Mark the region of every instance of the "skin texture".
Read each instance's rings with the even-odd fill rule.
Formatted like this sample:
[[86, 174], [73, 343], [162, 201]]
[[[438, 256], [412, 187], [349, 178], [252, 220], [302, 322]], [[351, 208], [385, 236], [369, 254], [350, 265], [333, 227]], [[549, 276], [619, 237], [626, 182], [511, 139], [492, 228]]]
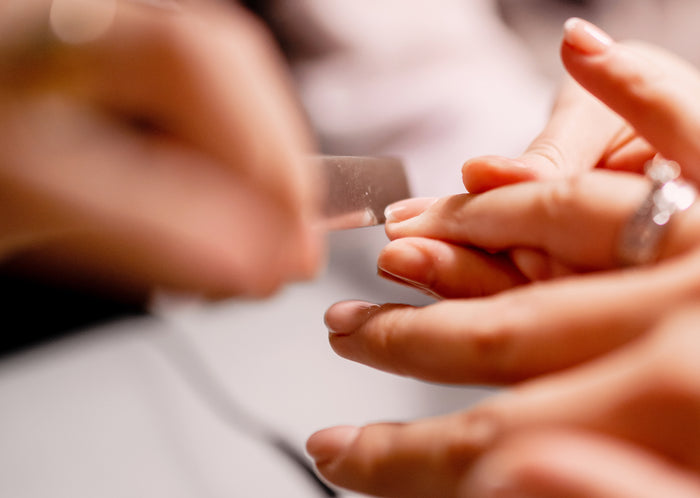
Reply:
[[[441, 199], [412, 199], [390, 207], [386, 230], [391, 240], [378, 259], [380, 273], [444, 299], [422, 308], [393, 304], [377, 305], [356, 301], [337, 303], [325, 313], [332, 347], [339, 355], [386, 371], [435, 382], [504, 385], [508, 388], [466, 411], [424, 420], [326, 429], [313, 435], [306, 445], [321, 474], [336, 484], [377, 496], [540, 497], [694, 496], [700, 493], [697, 420], [700, 415], [697, 357], [700, 347], [697, 331], [700, 272], [699, 206], [675, 215], [661, 245], [658, 261], [641, 267], [621, 267], [616, 250], [621, 229], [649, 191], [648, 183], [640, 174], [645, 162], [659, 152], [680, 162], [684, 176], [695, 182], [700, 112], [695, 107], [699, 74], [670, 54], [639, 44], [619, 44], [583, 20], [567, 22], [561, 56], [572, 79], [565, 83], [547, 127], [519, 159], [487, 156], [466, 162], [463, 171], [468, 194]], [[606, 108], [587, 91], [611, 107]]]
[[[315, 146], [293, 95], [285, 69], [267, 31], [242, 9], [213, 1], [187, 2], [108, 2], [12, 0], [0, 6], [0, 134], [0, 198], [4, 207], [0, 220], [0, 256], [5, 262], [18, 260], [33, 272], [127, 294], [162, 287], [214, 296], [269, 294], [285, 281], [313, 276], [322, 259], [321, 239], [315, 228], [319, 195], [307, 157]], [[68, 30], [73, 22], [84, 31]]]

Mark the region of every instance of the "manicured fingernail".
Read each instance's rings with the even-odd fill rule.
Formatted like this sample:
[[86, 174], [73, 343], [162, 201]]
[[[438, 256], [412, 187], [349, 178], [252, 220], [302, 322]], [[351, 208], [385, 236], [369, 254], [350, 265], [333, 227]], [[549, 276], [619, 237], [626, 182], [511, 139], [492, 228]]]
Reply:
[[306, 449], [308, 453], [318, 465], [332, 460], [350, 446], [357, 437], [360, 431], [359, 427], [351, 426], [338, 426], [319, 431], [310, 436], [306, 444]]
[[564, 42], [576, 50], [586, 55], [596, 55], [604, 53], [613, 43], [613, 39], [606, 33], [596, 26], [586, 21], [579, 18], [569, 18], [564, 25]]
[[387, 245], [380, 255], [377, 262], [378, 269], [396, 279], [419, 288], [423, 288], [431, 281], [432, 262], [422, 249], [409, 240], [405, 239], [400, 239]]
[[350, 335], [362, 325], [364, 324], [371, 315], [372, 311], [379, 308], [379, 305], [362, 301], [346, 301], [337, 303], [329, 308], [326, 313], [324, 319], [326, 325], [330, 333], [336, 335]]
[[527, 168], [530, 166], [520, 159], [507, 157], [503, 156], [490, 155], [486, 156], [482, 156], [470, 159], [465, 162], [462, 169], [466, 169], [476, 165], [486, 165], [491, 167], [502, 168], [514, 167], [521, 168]]
[[384, 213], [387, 223], [397, 223], [411, 218], [416, 216], [424, 211], [438, 199], [435, 198], [413, 198], [400, 201], [387, 206]]

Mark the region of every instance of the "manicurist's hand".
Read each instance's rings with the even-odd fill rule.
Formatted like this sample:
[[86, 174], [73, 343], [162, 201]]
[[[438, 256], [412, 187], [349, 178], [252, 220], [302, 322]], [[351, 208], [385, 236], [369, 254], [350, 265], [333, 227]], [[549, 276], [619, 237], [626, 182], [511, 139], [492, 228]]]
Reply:
[[0, 7], [0, 195], [0, 258], [38, 273], [127, 293], [161, 287], [213, 295], [266, 295], [285, 281], [312, 276], [320, 262], [321, 242], [313, 229], [318, 195], [307, 157], [314, 147], [280, 59], [267, 32], [242, 9], [212, 1], [198, 2], [43, 0], [9, 0]]

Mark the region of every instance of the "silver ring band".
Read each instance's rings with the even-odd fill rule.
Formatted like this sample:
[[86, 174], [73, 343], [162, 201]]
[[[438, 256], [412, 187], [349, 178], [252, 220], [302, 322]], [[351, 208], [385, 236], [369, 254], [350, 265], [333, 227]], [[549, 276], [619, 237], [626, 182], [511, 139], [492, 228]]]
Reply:
[[657, 259], [661, 243], [664, 235], [674, 214], [687, 209], [692, 205], [698, 195], [694, 186], [680, 179], [680, 168], [678, 164], [664, 159], [657, 155], [654, 159], [648, 162], [645, 168], [646, 176], [652, 181], [649, 193], [639, 208], [631, 217], [623, 228], [618, 246], [618, 260], [624, 266], [639, 265], [652, 262]]

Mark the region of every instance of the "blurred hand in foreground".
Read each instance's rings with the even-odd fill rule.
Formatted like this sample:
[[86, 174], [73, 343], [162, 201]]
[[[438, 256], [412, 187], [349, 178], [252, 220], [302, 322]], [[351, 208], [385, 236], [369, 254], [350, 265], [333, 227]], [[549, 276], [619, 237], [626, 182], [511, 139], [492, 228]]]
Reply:
[[264, 28], [242, 9], [215, 2], [40, 0], [9, 0], [0, 6], [0, 200], [0, 258], [28, 271], [121, 294], [144, 293], [155, 287], [213, 295], [267, 295], [287, 280], [311, 277], [321, 261], [321, 239], [314, 229], [319, 193], [307, 158], [315, 147], [292, 92], [284, 66]]

